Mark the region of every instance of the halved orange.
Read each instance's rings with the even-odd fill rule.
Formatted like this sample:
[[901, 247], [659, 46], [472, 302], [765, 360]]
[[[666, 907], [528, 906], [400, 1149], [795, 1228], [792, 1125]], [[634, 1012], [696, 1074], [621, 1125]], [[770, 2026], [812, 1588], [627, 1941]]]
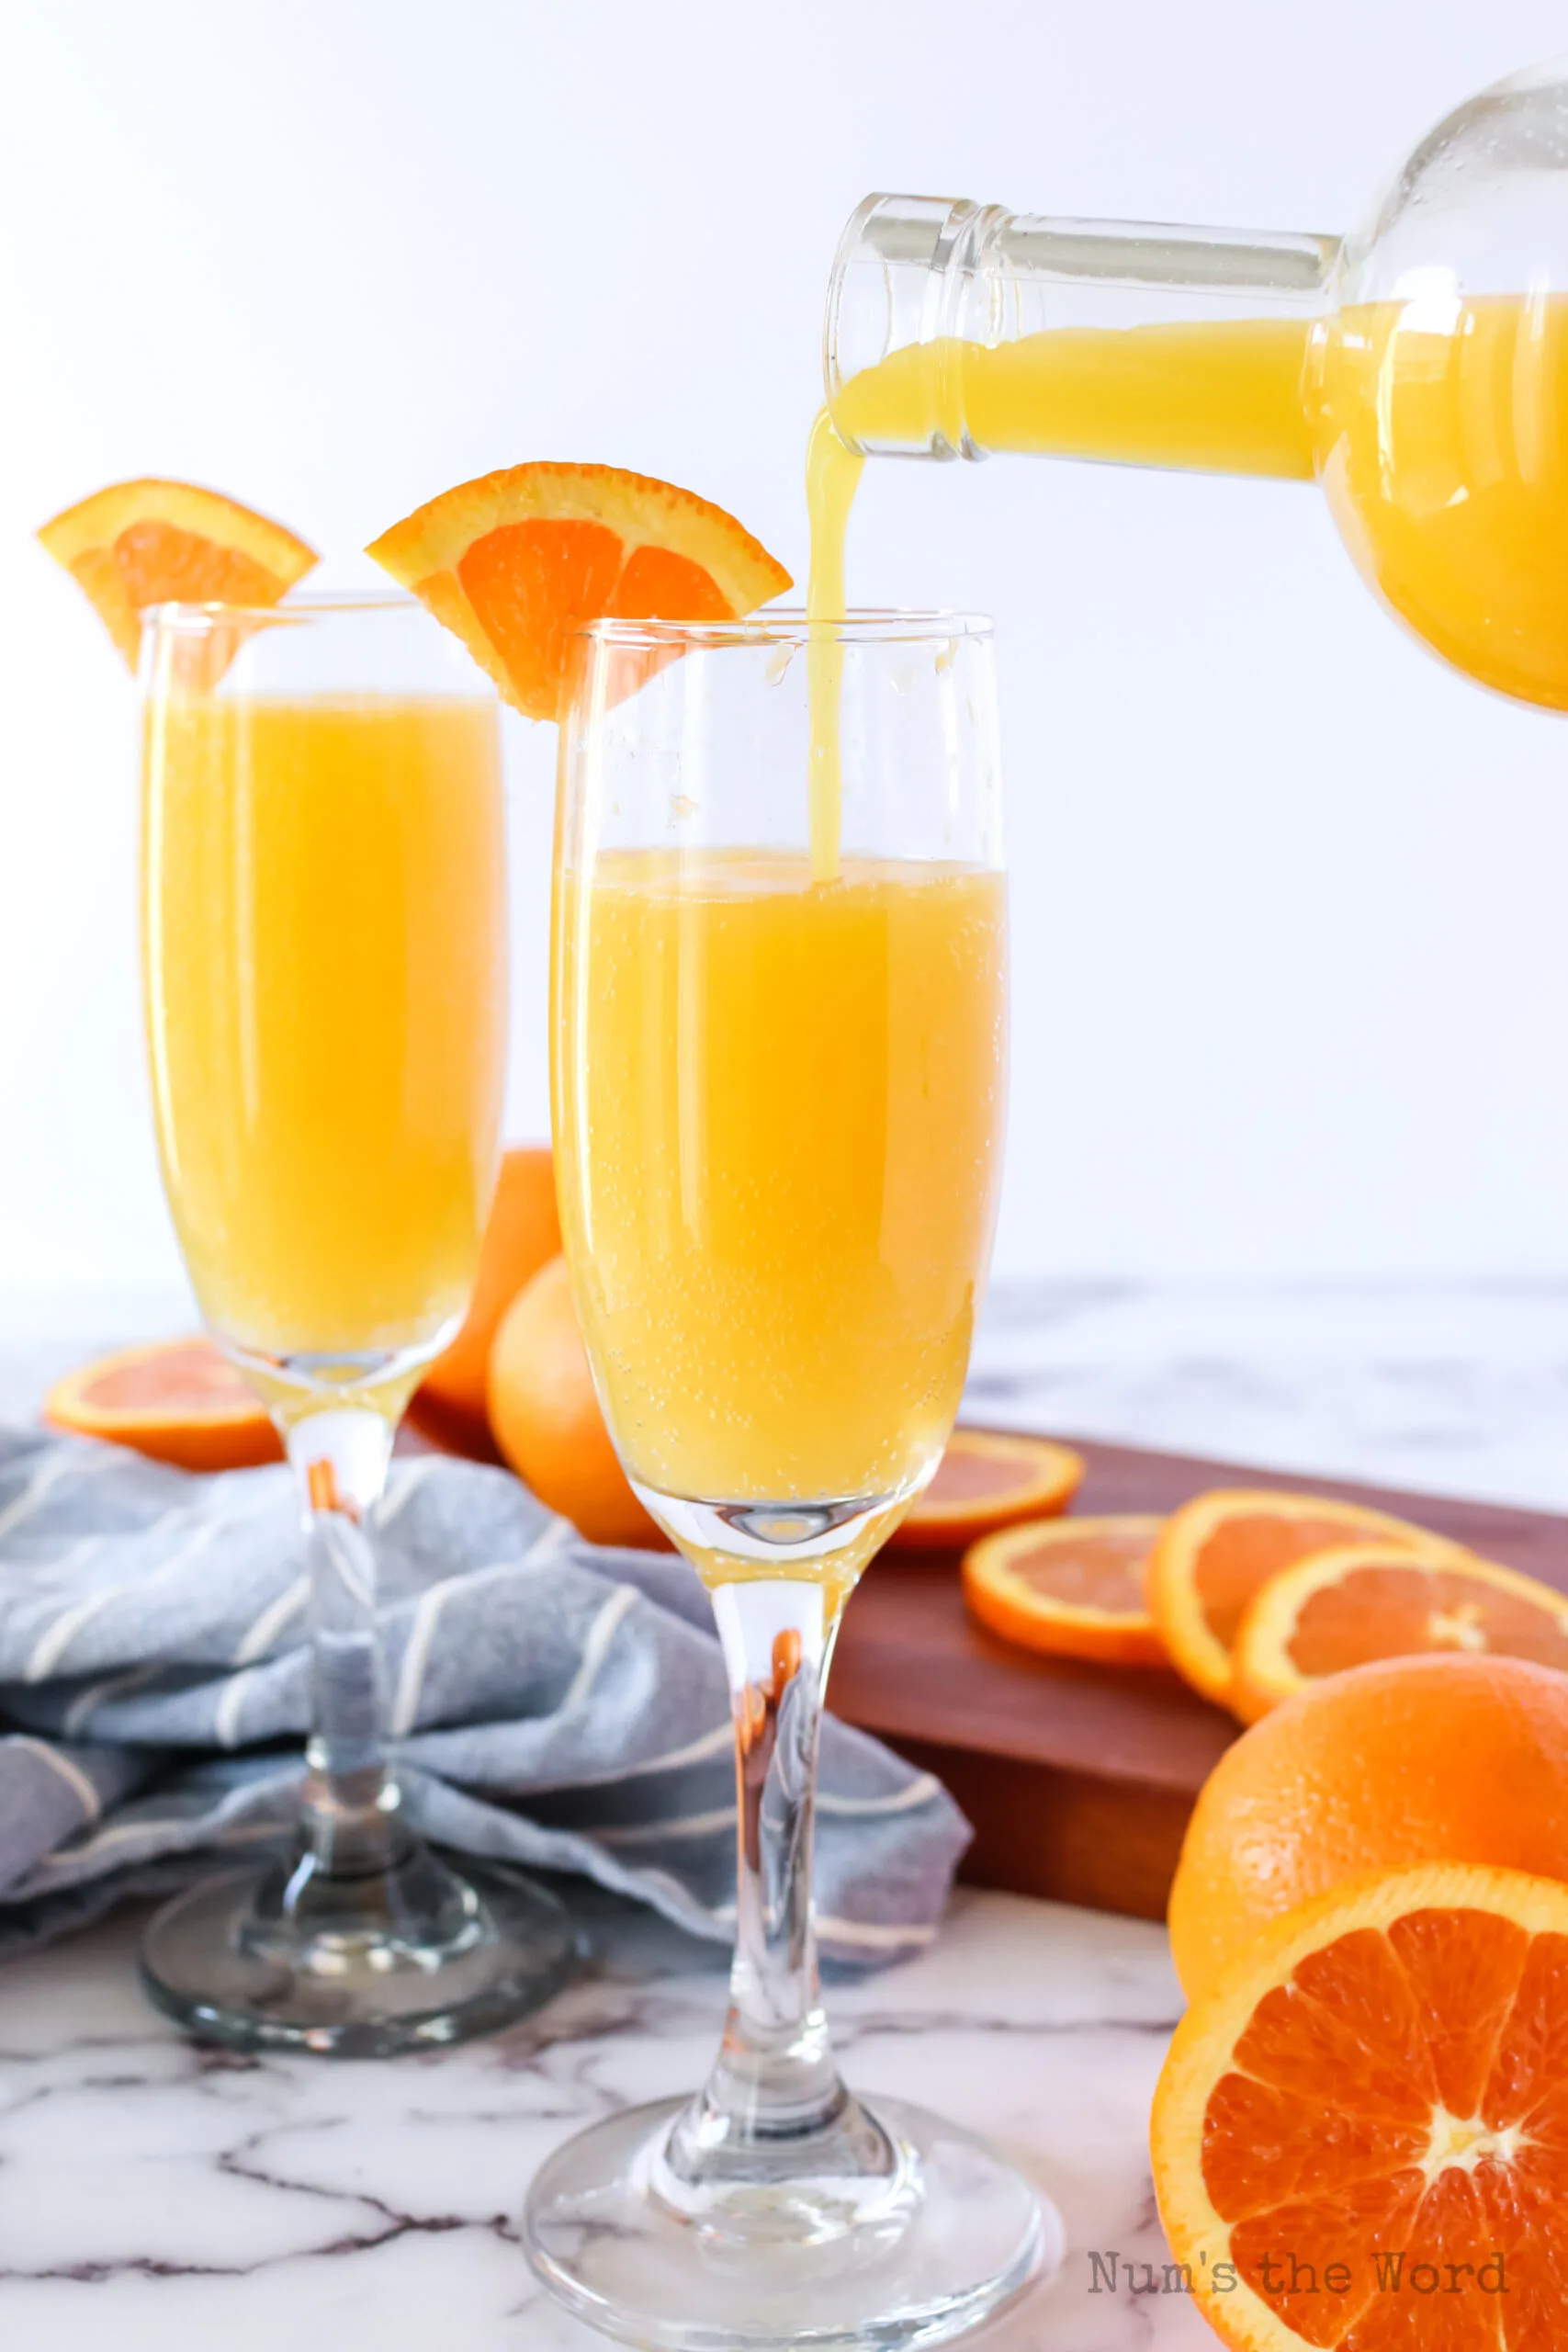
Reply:
[[1046, 1653], [1131, 1665], [1163, 1665], [1167, 1654], [1144, 1604], [1143, 1577], [1147, 1554], [1162, 1522], [1158, 1516], [1122, 1515], [1028, 1522], [986, 1536], [964, 1553], [961, 1571], [965, 1600], [976, 1616], [1006, 1640]]
[[239, 1374], [207, 1338], [190, 1337], [127, 1349], [98, 1359], [62, 1377], [47, 1394], [43, 1418], [54, 1426], [131, 1447], [147, 1455], [197, 1472], [248, 1466], [281, 1458], [282, 1447], [272, 1421]]
[[791, 586], [790, 576], [736, 519], [712, 503], [666, 482], [608, 466], [536, 462], [508, 468], [449, 490], [389, 528], [367, 552], [458, 636], [506, 699], [532, 718], [557, 718], [570, 637], [587, 621], [605, 616], [713, 622], [742, 616]]
[[1179, 1672], [1204, 1696], [1226, 1704], [1233, 1679], [1231, 1651], [1246, 1606], [1266, 1579], [1309, 1555], [1357, 1538], [1464, 1556], [1460, 1545], [1364, 1505], [1302, 1494], [1241, 1489], [1215, 1489], [1193, 1498], [1168, 1517], [1150, 1555], [1145, 1584], [1149, 1611]]
[[1158, 2206], [1174, 2260], [1165, 2276], [1235, 2352], [1300, 2352], [1303, 2346], [1363, 2352], [1544, 2352], [1568, 2342], [1568, 1887], [1554, 1880], [1483, 1866], [1438, 1862], [1341, 1887], [1278, 1921], [1188, 2013], [1175, 2034], [1154, 2100], [1150, 2152]]
[[277, 602], [317, 561], [315, 551], [284, 526], [219, 493], [180, 481], [148, 479], [114, 484], [55, 516], [37, 533], [43, 545], [79, 582], [133, 672], [138, 665], [141, 613], [158, 604], [174, 600], [268, 606]]
[[1478, 1558], [1455, 1557], [1444, 1547], [1430, 1555], [1384, 1544], [1340, 1544], [1307, 1557], [1268, 1580], [1250, 1600], [1235, 1639], [1230, 1703], [1247, 1723], [1326, 1676], [1373, 1660], [1444, 1650], [1519, 1657], [1568, 1671], [1568, 1597], [1526, 1575]]
[[954, 1430], [932, 1480], [887, 1544], [886, 1550], [962, 1549], [995, 1530], [1028, 1520], [1054, 1517], [1066, 1509], [1086, 1475], [1083, 1458], [1066, 1447], [1048, 1439], [960, 1427]]

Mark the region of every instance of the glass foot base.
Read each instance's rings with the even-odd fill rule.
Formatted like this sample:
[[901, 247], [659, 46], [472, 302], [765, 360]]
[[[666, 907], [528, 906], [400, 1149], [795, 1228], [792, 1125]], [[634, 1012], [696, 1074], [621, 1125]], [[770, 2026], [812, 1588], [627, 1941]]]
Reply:
[[575, 2317], [621, 2341], [666, 2352], [763, 2352], [764, 2347], [815, 2347], [817, 2352], [885, 2351], [945, 2342], [977, 2325], [1035, 2276], [1059, 2265], [1065, 2242], [1059, 2217], [1021, 2174], [970, 2134], [902, 2101], [876, 2101], [874, 2114], [898, 2157], [882, 2208], [857, 2200], [848, 2225], [824, 2232], [779, 2230], [780, 2213], [843, 2209], [840, 2182], [776, 2184], [752, 2227], [708, 2222], [661, 2195], [670, 2132], [690, 2102], [674, 2100], [628, 2110], [580, 2133], [546, 2162], [531, 2187], [523, 2218], [525, 2249], [536, 2274]]
[[574, 1973], [578, 1940], [564, 1909], [546, 1891], [505, 1868], [466, 1860], [461, 1871], [418, 1845], [392, 1871], [339, 1879], [276, 1860], [206, 1877], [160, 1910], [146, 1929], [139, 1962], [144, 1988], [160, 2009], [197, 2037], [242, 2049], [288, 2049], [343, 2056], [381, 2056], [453, 2042], [501, 2028], [541, 2005]]

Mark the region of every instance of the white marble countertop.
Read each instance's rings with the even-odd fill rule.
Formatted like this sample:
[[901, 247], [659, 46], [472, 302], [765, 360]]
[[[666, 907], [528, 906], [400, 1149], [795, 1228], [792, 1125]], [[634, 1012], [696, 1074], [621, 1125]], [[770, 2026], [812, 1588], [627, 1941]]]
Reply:
[[[0, 2341], [142, 2352], [449, 2348], [449, 2352], [587, 2352], [599, 2342], [556, 2313], [534, 2285], [515, 2242], [525, 2182], [553, 2143], [608, 2107], [694, 2086], [710, 2059], [724, 2005], [720, 1963], [654, 1925], [619, 1927], [589, 1976], [538, 2018], [504, 2036], [437, 2055], [362, 2065], [233, 2058], [189, 2047], [143, 2005], [131, 1973], [136, 1920], [124, 1917], [0, 1973]], [[1568, 1505], [1568, 1290], [1476, 1285], [1441, 1291], [1046, 1288], [994, 1299], [976, 1351], [971, 1416], [1549, 1507]], [[1014, 1898], [962, 1893], [937, 1948], [904, 1967], [829, 1989], [847, 2075], [858, 2088], [908, 2093], [997, 2139], [1059, 2202], [1069, 2230], [1066, 2270], [973, 2341], [991, 2352], [1172, 2352], [1213, 2341], [1181, 2296], [1093, 2293], [1090, 2249], [1141, 2264], [1162, 2259], [1145, 2152], [1147, 2104], [1179, 2000], [1160, 1929]], [[47, 1376], [97, 1346], [164, 1328], [141, 1302], [109, 1318], [16, 1318], [0, 1358], [0, 1415], [28, 1414]]]
[[[536, 2018], [506, 2034], [435, 2055], [366, 2064], [237, 2058], [191, 2048], [144, 2007], [130, 1974], [135, 1923], [124, 1918], [8, 1969], [0, 1982], [0, 2341], [145, 2352], [222, 2346], [224, 2352], [321, 2352], [347, 2344], [377, 2352], [589, 2352], [597, 2339], [557, 2312], [528, 2273], [515, 2234], [524, 2185], [554, 2143], [613, 2106], [694, 2086], [713, 2054], [723, 2009], [722, 1967], [658, 1932], [617, 1939], [612, 1957]], [[1065, 2271], [971, 2341], [998, 2352], [1108, 2352], [1213, 2343], [1179, 2296], [1130, 2304], [1091, 2291], [1087, 2249], [1114, 2249], [1137, 2263], [1162, 2259], [1144, 2154], [1147, 2107], [1179, 1996], [1158, 1928], [995, 1894], [961, 1894], [939, 1948], [894, 1972], [829, 1988], [845, 2073], [859, 2089], [909, 2093], [998, 2141], [1059, 2202], [1072, 2243]]]

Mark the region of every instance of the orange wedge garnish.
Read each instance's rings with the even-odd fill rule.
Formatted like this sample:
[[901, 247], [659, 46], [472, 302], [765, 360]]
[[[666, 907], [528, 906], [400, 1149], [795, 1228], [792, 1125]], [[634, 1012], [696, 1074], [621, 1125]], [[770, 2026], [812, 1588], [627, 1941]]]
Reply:
[[1178, 2026], [1154, 2100], [1151, 2142], [1153, 2177], [1178, 2284], [1224, 2344], [1249, 2352], [1534, 2352], [1568, 2342], [1568, 1888], [1552, 1879], [1474, 1864], [1436, 1862], [1344, 1886], [1289, 1914], [1255, 1941]]
[[60, 1379], [45, 1398], [44, 1419], [57, 1427], [126, 1445], [154, 1458], [198, 1472], [247, 1466], [281, 1458], [282, 1448], [271, 1420], [239, 1374], [207, 1339], [196, 1337], [141, 1345], [103, 1357]]
[[265, 606], [276, 603], [317, 561], [314, 550], [282, 526], [219, 493], [175, 481], [139, 480], [110, 486], [54, 517], [37, 534], [44, 546], [79, 582], [133, 672], [138, 664], [141, 614], [149, 607], [170, 600]]
[[1377, 1659], [1447, 1651], [1518, 1657], [1568, 1671], [1568, 1597], [1521, 1573], [1477, 1558], [1457, 1557], [1445, 1546], [1429, 1555], [1385, 1544], [1341, 1544], [1309, 1556], [1272, 1577], [1252, 1597], [1235, 1636], [1230, 1704], [1248, 1723], [1325, 1677]]
[[1122, 1664], [1158, 1665], [1167, 1656], [1144, 1602], [1144, 1565], [1162, 1522], [1158, 1516], [1122, 1515], [1029, 1522], [990, 1534], [965, 1552], [961, 1571], [965, 1599], [975, 1616], [1005, 1639], [1037, 1651]]
[[1082, 1481], [1086, 1468], [1081, 1457], [1056, 1442], [1025, 1435], [955, 1428], [935, 1476], [888, 1543], [887, 1550], [963, 1549], [995, 1530], [1028, 1520], [1049, 1518], [1066, 1510]]
[[421, 507], [376, 540], [367, 552], [459, 637], [507, 700], [532, 718], [556, 718], [570, 639], [588, 620], [606, 616], [715, 622], [742, 616], [792, 585], [789, 573], [724, 509], [668, 483], [607, 466], [539, 462], [513, 467], [457, 486]]
[[1461, 1547], [1388, 1514], [1354, 1503], [1284, 1492], [1221, 1489], [1196, 1497], [1168, 1517], [1150, 1555], [1145, 1583], [1149, 1609], [1174, 1665], [1201, 1694], [1225, 1704], [1232, 1688], [1232, 1646], [1247, 1603], [1269, 1577], [1313, 1553], [1359, 1538], [1419, 1550], [1461, 1553]]

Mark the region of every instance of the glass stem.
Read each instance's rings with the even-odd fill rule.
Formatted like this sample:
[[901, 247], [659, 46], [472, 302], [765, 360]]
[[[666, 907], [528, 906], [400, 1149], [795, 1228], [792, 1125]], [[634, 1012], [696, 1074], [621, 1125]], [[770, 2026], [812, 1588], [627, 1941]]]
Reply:
[[852, 2107], [836, 2067], [819, 1992], [811, 1904], [811, 1855], [818, 1745], [826, 1678], [842, 1603], [837, 1589], [803, 1578], [729, 1583], [715, 1591], [715, 1610], [728, 1674], [736, 1736], [738, 1814], [737, 1923], [729, 2004], [720, 2052], [707, 2085], [677, 2128], [669, 2156], [675, 2174], [689, 2180], [752, 2172], [759, 2158], [833, 2129]]
[[381, 1646], [376, 1614], [376, 1560], [364, 1521], [384, 1488], [394, 1434], [393, 1423], [373, 1408], [345, 1408], [319, 1410], [294, 1422], [284, 1433], [304, 1510], [310, 1579], [313, 1662], [313, 1702], [294, 1884], [300, 1890], [314, 1877], [359, 1878], [385, 1873], [403, 1860], [412, 1840], [400, 1815], [398, 1785], [384, 1753], [385, 1696]]

